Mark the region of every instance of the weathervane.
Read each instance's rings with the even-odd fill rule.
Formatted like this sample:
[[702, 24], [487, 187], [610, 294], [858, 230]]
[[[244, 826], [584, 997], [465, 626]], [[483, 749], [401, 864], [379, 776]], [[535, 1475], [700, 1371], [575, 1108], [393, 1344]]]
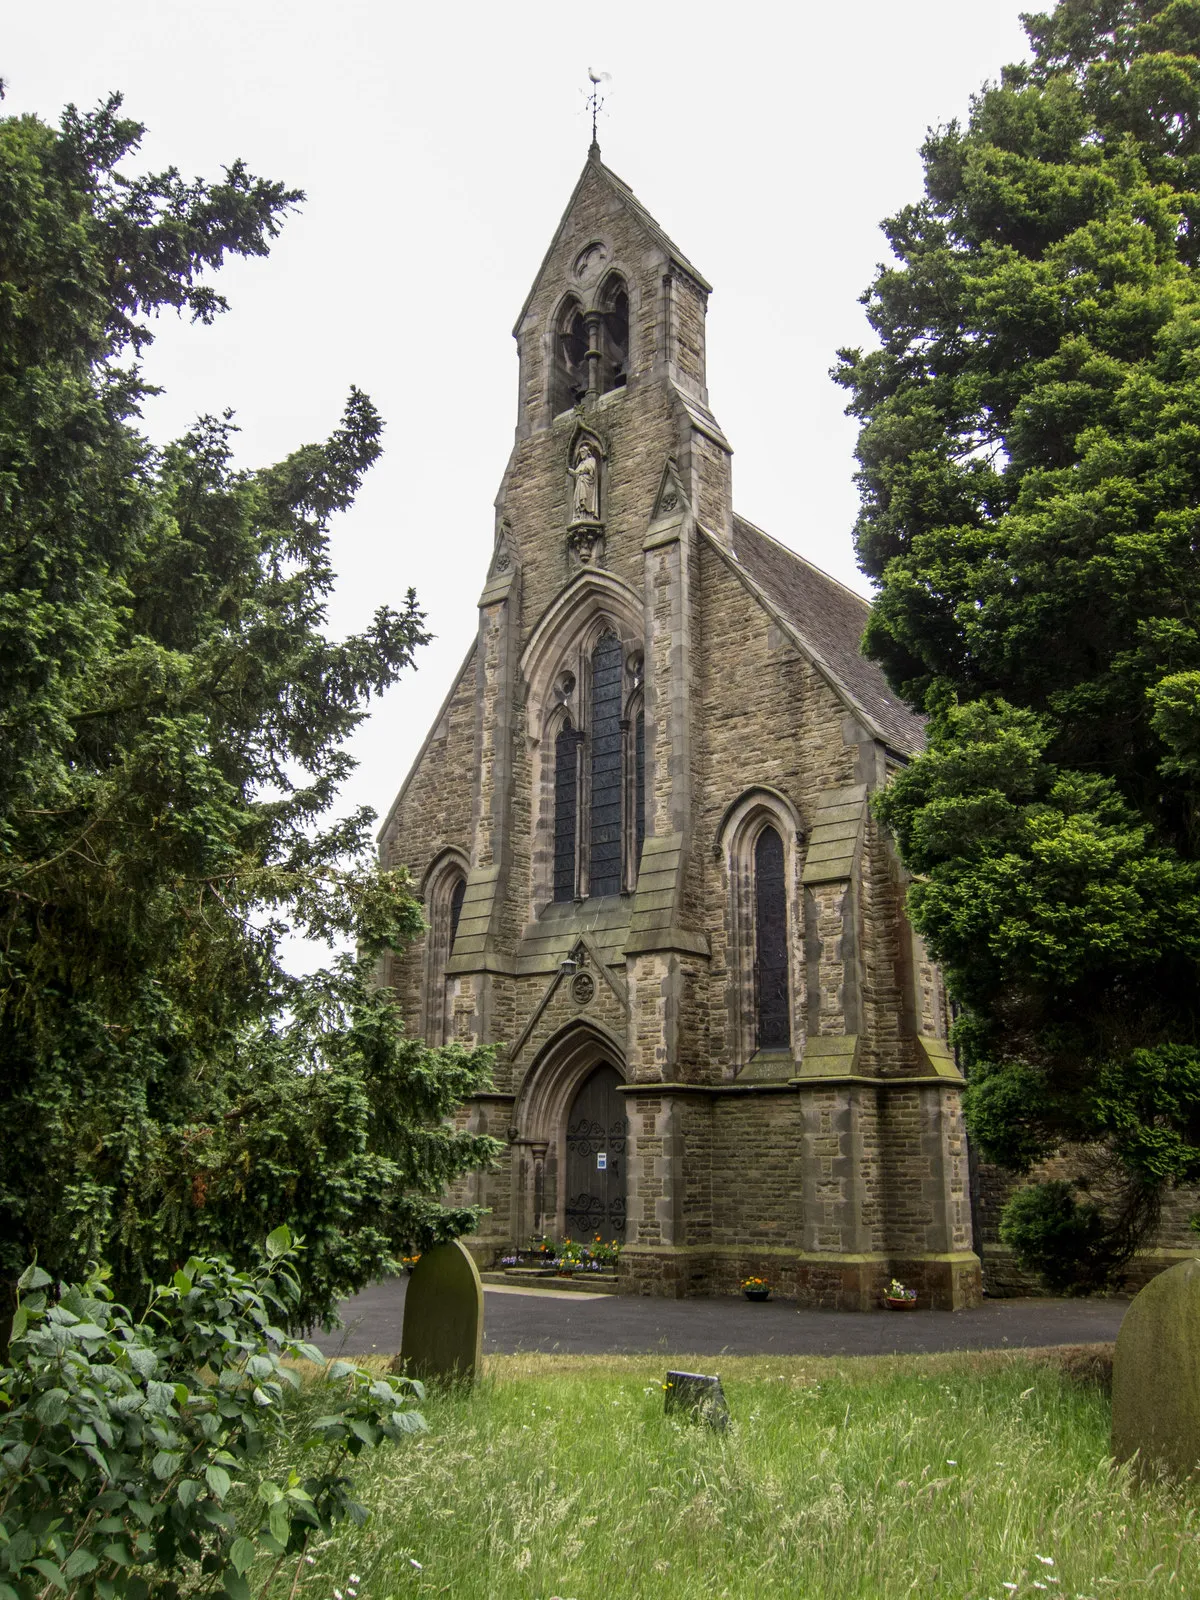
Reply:
[[600, 85], [611, 81], [611, 75], [606, 72], [597, 72], [589, 66], [588, 75], [592, 87], [591, 92], [586, 101], [586, 107], [591, 112], [592, 126], [592, 146], [598, 149], [597, 132], [597, 122], [598, 116], [604, 105], [604, 97], [600, 92]]

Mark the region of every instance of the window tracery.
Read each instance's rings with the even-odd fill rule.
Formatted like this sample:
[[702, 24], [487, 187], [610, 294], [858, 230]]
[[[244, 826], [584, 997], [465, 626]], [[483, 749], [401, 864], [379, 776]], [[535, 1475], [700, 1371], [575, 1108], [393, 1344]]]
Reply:
[[557, 413], [569, 410], [585, 398], [588, 390], [588, 362], [589, 342], [587, 324], [582, 305], [572, 295], [559, 311], [554, 334], [554, 378], [553, 411]]
[[547, 798], [551, 837], [546, 888], [555, 902], [628, 893], [635, 887], [645, 833], [645, 732], [640, 647], [630, 651], [612, 625], [602, 620], [585, 633], [572, 657], [580, 670], [560, 672], [546, 743], [551, 791]]
[[560, 305], [551, 325], [550, 397], [552, 414], [557, 415], [582, 403], [587, 397], [595, 398], [626, 386], [629, 377], [631, 324], [630, 298], [625, 278], [615, 269], [604, 278], [597, 294], [587, 294], [584, 301], [572, 292]]

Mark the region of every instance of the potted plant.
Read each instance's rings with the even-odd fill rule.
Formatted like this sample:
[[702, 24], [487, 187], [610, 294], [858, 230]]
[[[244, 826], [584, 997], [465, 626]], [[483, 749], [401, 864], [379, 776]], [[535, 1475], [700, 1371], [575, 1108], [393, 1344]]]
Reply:
[[401, 1267], [407, 1274], [411, 1274], [420, 1258], [420, 1253], [408, 1255], [402, 1255], [399, 1259], [399, 1263]]
[[742, 1280], [740, 1286], [745, 1298], [752, 1301], [765, 1301], [770, 1298], [771, 1288], [767, 1281], [758, 1276], [751, 1276]]
[[911, 1310], [916, 1308], [917, 1296], [917, 1290], [905, 1286], [894, 1277], [884, 1294], [885, 1303], [890, 1310]]

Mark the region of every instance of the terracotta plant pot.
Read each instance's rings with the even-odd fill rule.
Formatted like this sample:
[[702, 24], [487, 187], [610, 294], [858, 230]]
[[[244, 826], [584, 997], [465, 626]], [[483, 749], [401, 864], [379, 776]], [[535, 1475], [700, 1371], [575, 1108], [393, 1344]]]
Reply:
[[917, 1298], [896, 1298], [885, 1296], [885, 1304], [890, 1309], [898, 1311], [915, 1310], [917, 1305]]
[[744, 1289], [743, 1292], [746, 1299], [752, 1301], [765, 1301], [769, 1300], [771, 1291], [768, 1287], [763, 1289]]

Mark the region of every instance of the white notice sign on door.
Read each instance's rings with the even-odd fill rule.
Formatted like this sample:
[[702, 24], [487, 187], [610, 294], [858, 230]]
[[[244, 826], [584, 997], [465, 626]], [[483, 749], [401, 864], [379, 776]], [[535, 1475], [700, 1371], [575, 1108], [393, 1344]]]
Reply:
[[607, 1170], [607, 1154], [603, 1152], [597, 1154], [597, 1170], [602, 1171]]

